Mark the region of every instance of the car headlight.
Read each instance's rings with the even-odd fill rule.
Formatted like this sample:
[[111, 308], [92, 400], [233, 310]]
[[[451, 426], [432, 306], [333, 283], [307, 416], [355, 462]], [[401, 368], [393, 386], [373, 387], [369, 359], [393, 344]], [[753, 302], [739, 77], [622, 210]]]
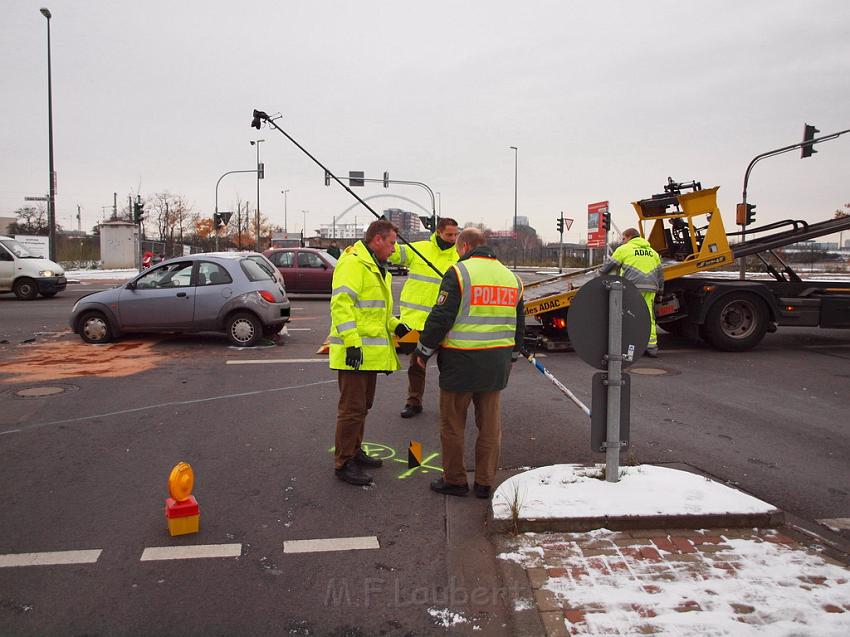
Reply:
[[51, 270], [41, 270], [43, 271], [39, 271], [39, 276], [42, 277], [50, 277], [54, 276], [54, 272]]

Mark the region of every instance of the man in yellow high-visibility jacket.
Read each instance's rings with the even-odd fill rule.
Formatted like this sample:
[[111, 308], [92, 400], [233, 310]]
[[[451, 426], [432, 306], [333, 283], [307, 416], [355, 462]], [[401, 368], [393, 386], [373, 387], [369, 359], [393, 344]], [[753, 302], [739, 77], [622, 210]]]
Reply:
[[649, 311], [650, 321], [650, 335], [646, 351], [647, 356], [654, 358], [658, 356], [658, 347], [656, 325], [654, 309], [654, 302], [656, 294], [663, 292], [664, 276], [660, 256], [640, 234], [636, 228], [628, 228], [622, 233], [623, 243], [613, 253], [610, 260], [601, 267], [600, 274], [606, 274], [619, 268], [618, 274], [634, 284], [642, 295]]
[[373, 403], [378, 372], [390, 373], [401, 368], [392, 339], [393, 334], [402, 337], [411, 330], [393, 315], [392, 276], [387, 270], [386, 260], [393, 251], [397, 238], [397, 228], [389, 221], [382, 219], [374, 222], [368, 227], [363, 239], [346, 249], [335, 267], [330, 306], [331, 322], [329, 362], [331, 369], [338, 370], [339, 396], [335, 443], [335, 476], [349, 484], [364, 485], [372, 483], [372, 477], [364, 472], [362, 467], [377, 468], [383, 462], [366, 454], [362, 448], [366, 416]]
[[[409, 268], [409, 274], [400, 296], [401, 320], [412, 329], [422, 330], [429, 314], [437, 299], [442, 278], [408, 246], [398, 244], [389, 261]], [[446, 217], [439, 220], [436, 230], [427, 241], [419, 241], [412, 244], [420, 254], [433, 264], [444, 275], [459, 259], [455, 246], [459, 230], [457, 221]], [[422, 412], [422, 399], [424, 394], [426, 375], [425, 369], [415, 364], [411, 361], [408, 371], [408, 394], [405, 406], [401, 413], [401, 417], [410, 418]]]
[[501, 430], [500, 393], [507, 385], [512, 363], [517, 359], [523, 341], [524, 325], [523, 284], [517, 276], [497, 260], [493, 251], [486, 245], [483, 233], [478, 228], [465, 228], [456, 240], [460, 261], [449, 270], [443, 279], [437, 301], [427, 320], [415, 352], [411, 356], [413, 364], [424, 368], [427, 358], [437, 353], [440, 372], [440, 433], [443, 458], [443, 477], [431, 482], [430, 488], [440, 494], [465, 496], [469, 490], [464, 459], [464, 435], [469, 405], [473, 403], [478, 434], [475, 449], [474, 493], [477, 497], [488, 498], [493, 487], [500, 454]]

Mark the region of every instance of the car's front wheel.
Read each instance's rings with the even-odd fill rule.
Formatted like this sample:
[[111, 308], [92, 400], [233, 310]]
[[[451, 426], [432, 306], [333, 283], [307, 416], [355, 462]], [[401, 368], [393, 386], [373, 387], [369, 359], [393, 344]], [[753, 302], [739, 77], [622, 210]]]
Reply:
[[253, 346], [261, 339], [263, 332], [263, 328], [261, 323], [255, 315], [247, 312], [238, 312], [229, 317], [226, 324], [226, 333], [231, 343], [236, 346], [243, 347], [248, 347]]
[[112, 338], [112, 332], [107, 318], [103, 313], [96, 311], [91, 311], [83, 315], [79, 322], [79, 334], [85, 342], [93, 344], [101, 344], [109, 342]]
[[13, 287], [13, 291], [17, 298], [21, 300], [32, 300], [36, 298], [38, 294], [38, 290], [36, 282], [32, 279], [24, 277], [17, 280]]

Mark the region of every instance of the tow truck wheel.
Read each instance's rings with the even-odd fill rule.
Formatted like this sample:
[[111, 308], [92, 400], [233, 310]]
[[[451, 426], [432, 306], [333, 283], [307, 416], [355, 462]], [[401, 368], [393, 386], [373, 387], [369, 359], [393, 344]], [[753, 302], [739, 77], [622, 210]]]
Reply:
[[718, 349], [726, 351], [745, 351], [750, 349], [761, 341], [766, 331], [769, 318], [769, 311], [763, 300], [752, 294], [739, 292], [726, 295], [713, 304], [706, 317], [705, 331], [710, 343]]

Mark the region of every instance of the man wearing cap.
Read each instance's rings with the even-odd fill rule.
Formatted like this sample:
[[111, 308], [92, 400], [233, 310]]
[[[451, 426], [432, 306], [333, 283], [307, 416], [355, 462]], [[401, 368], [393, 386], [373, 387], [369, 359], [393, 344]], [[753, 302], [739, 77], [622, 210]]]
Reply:
[[[400, 296], [401, 320], [412, 329], [421, 331], [429, 314], [437, 299], [442, 277], [408, 246], [398, 244], [389, 261], [409, 268], [409, 274]], [[439, 218], [436, 230], [427, 241], [416, 241], [411, 245], [444, 275], [458, 259], [455, 243], [459, 232], [457, 223], [453, 218]], [[412, 357], [408, 372], [408, 393], [405, 406], [400, 414], [402, 418], [410, 418], [422, 412], [422, 402], [425, 388], [426, 370], [414, 363]]]

